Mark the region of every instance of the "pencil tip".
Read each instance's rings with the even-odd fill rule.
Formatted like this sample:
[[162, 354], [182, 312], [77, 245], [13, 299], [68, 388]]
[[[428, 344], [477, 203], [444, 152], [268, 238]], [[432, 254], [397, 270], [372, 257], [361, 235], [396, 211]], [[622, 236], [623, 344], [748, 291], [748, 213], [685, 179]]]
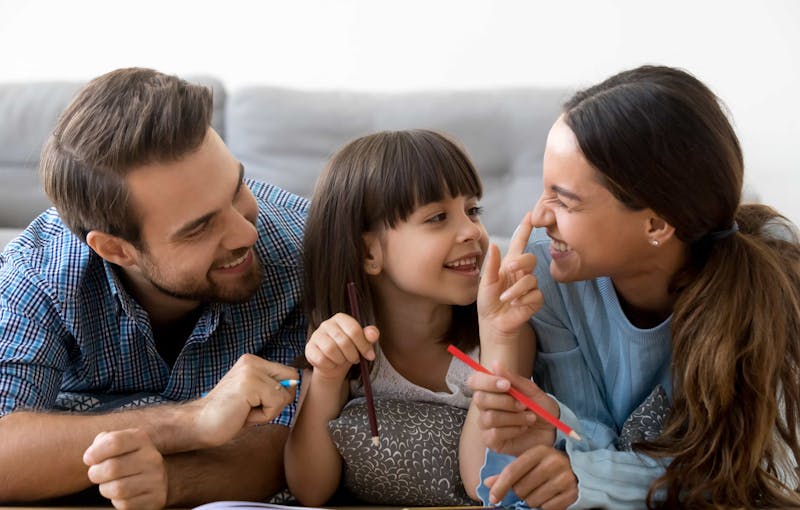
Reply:
[[581, 437], [573, 430], [574, 431], [570, 431], [569, 436], [574, 439], [578, 441], [581, 441]]
[[372, 443], [374, 447], [378, 447], [379, 445], [379, 437], [377, 436], [372, 436]]

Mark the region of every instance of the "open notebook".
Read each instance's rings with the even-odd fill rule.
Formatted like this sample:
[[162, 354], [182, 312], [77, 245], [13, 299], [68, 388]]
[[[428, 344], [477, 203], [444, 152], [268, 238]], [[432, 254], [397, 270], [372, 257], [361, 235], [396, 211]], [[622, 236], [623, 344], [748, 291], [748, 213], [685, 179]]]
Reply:
[[[242, 510], [253, 509], [293, 510], [328, 510], [324, 507], [305, 507], [265, 503], [241, 501], [218, 501], [198, 506], [193, 510], [215, 510], [238, 509]], [[490, 509], [495, 510], [496, 507], [468, 506], [447, 506], [443, 507], [423, 507], [405, 508], [402, 510], [463, 510], [470, 509], [474, 510], [481, 509]]]

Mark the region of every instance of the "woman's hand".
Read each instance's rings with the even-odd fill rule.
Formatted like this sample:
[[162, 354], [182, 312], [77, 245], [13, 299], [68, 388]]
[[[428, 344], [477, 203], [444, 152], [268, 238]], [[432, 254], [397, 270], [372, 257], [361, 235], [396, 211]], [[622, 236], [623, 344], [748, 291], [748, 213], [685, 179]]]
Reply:
[[499, 364], [493, 364], [494, 375], [478, 372], [472, 373], [467, 382], [474, 393], [473, 402], [479, 412], [477, 421], [483, 443], [492, 450], [500, 453], [517, 456], [536, 446], [552, 446], [557, 433], [552, 425], [529, 410], [507, 392], [511, 385], [556, 417], [560, 414], [558, 404], [529, 379], [512, 373]]
[[485, 261], [478, 294], [477, 305], [482, 337], [490, 332], [495, 340], [506, 338], [516, 338], [517, 332], [543, 304], [543, 296], [532, 273], [536, 265], [536, 259], [534, 255], [525, 251], [533, 226], [528, 212], [522, 220], [510, 242], [507, 254], [501, 262], [499, 248], [491, 244]]
[[336, 381], [342, 381], [353, 364], [359, 363], [362, 354], [367, 360], [373, 360], [375, 356], [373, 345], [379, 339], [379, 330], [374, 326], [363, 327], [351, 316], [343, 313], [339, 313], [322, 323], [312, 335], [307, 344], [305, 350], [306, 359], [313, 367], [314, 378], [321, 378]]
[[576, 501], [578, 496], [578, 483], [567, 454], [549, 446], [539, 445], [527, 450], [504, 468], [499, 475], [488, 477], [484, 483], [490, 490], [490, 501], [493, 505], [502, 500], [510, 489], [531, 508], [540, 508], [544, 510], [563, 510]]

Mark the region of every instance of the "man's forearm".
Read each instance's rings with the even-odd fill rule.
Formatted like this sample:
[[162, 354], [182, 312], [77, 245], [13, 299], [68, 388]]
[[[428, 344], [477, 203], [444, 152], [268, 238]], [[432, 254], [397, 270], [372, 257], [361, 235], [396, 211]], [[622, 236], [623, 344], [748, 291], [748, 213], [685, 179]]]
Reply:
[[98, 415], [57, 413], [15, 412], [0, 418], [0, 501], [28, 501], [74, 493], [91, 485], [87, 475], [87, 467], [82, 460], [83, 454], [99, 432], [137, 427], [146, 431], [163, 454], [190, 450], [205, 446], [198, 444], [197, 438], [185, 432], [190, 429], [191, 410], [184, 406], [159, 406], [150, 408]]
[[166, 458], [169, 488], [168, 495], [168, 506], [192, 506], [215, 500], [242, 500], [257, 501], [266, 499], [285, 487], [283, 464], [283, 451], [289, 428], [278, 425], [262, 425], [248, 428], [233, 440], [220, 447], [172, 455]]

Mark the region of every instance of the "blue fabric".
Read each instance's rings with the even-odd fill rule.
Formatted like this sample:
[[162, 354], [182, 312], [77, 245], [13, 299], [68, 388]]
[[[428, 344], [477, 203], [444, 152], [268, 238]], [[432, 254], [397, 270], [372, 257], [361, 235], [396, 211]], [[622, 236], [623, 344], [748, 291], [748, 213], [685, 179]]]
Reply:
[[[573, 510], [580, 509], [604, 508], [612, 510], [635, 510], [644, 508], [649, 488], [653, 481], [663, 474], [668, 461], [655, 459], [630, 451], [618, 451], [613, 444], [597, 443], [580, 429], [581, 423], [572, 411], [559, 402], [559, 414], [560, 420], [575, 430], [582, 437], [582, 441], [576, 441], [564, 435], [561, 431], [557, 432], [555, 447], [565, 451], [570, 460], [571, 467], [578, 480], [579, 497], [569, 508]], [[489, 505], [489, 490], [482, 482], [487, 478], [500, 473], [515, 457], [498, 453], [487, 449], [484, 463], [480, 472], [480, 481], [477, 492], [484, 504]], [[509, 491], [501, 502], [501, 506], [521, 509], [530, 508], [513, 491]]]
[[[624, 422], [660, 383], [670, 395], [671, 317], [652, 329], [640, 329], [631, 324], [623, 312], [611, 279], [606, 277], [564, 284], [554, 281], [549, 272], [551, 257], [548, 250], [549, 240], [542, 230], [536, 230], [527, 249], [537, 257], [536, 276], [544, 298], [544, 306], [530, 319], [537, 336], [537, 351], [533, 378], [541, 388], [556, 397], [561, 407], [561, 419], [585, 439], [576, 443], [558, 432], [555, 446], [565, 450], [570, 458], [572, 469], [579, 481], [579, 500], [570, 508], [643, 508], [647, 490], [654, 479], [663, 474], [664, 467], [661, 463], [629, 451], [617, 452], [617, 441]], [[481, 480], [498, 472], [508, 463], [508, 459], [487, 457], [487, 464], [481, 472]]]
[[[121, 394], [156, 393], [171, 401], [184, 401], [198, 397], [212, 388], [242, 354], [252, 353], [286, 365], [305, 349], [306, 323], [301, 304], [302, 283], [301, 256], [303, 229], [308, 207], [307, 200], [267, 184], [246, 180], [259, 205], [257, 225], [259, 237], [254, 250], [264, 266], [264, 284], [250, 300], [241, 304], [207, 304], [172, 368], [158, 354], [147, 314], [125, 290], [113, 268], [70, 232], [52, 207], [41, 215], [0, 254], [0, 416], [17, 409], [53, 409], [59, 392]], [[288, 406], [274, 422], [289, 426], [297, 405]]]
[[[484, 464], [481, 470], [480, 482], [477, 488], [477, 494], [483, 505], [492, 505], [489, 500], [489, 488], [483, 482], [487, 477], [499, 474], [505, 466], [511, 463], [515, 457], [498, 453], [487, 448], [486, 452]], [[514, 508], [522, 510], [531, 508], [527, 504], [516, 495], [513, 490], [509, 490], [504, 497], [496, 506], [504, 508]]]

